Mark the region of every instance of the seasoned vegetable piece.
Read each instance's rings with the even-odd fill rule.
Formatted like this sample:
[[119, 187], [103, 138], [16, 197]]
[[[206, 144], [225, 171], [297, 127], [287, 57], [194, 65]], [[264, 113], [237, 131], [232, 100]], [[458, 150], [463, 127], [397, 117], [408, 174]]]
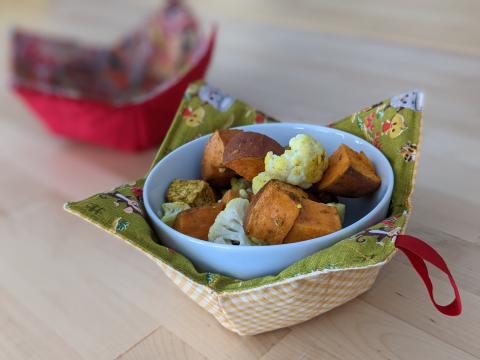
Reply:
[[248, 200], [250, 197], [250, 195], [247, 191], [243, 189], [238, 190], [232, 189], [228, 189], [230, 190], [226, 191], [221, 200], [221, 204], [222, 202], [225, 206], [226, 205], [232, 200], [236, 198], [243, 198]]
[[244, 221], [244, 227], [247, 235], [254, 241], [269, 244], [281, 244], [291, 229], [300, 212], [302, 198], [306, 198], [303, 194], [297, 191], [298, 188], [280, 182], [276, 180], [271, 180], [253, 197], [247, 209]]
[[346, 208], [345, 204], [341, 203], [333, 202], [332, 203], [328, 203], [325, 205], [331, 206], [336, 208], [340, 218], [342, 224], [344, 223]]
[[254, 132], [242, 132], [233, 136], [226, 145], [223, 155], [223, 161], [226, 167], [234, 171], [241, 176], [250, 181], [258, 174], [265, 170], [264, 158], [267, 153], [271, 151], [275, 154], [280, 154], [284, 151], [283, 147], [270, 137]]
[[302, 199], [300, 213], [290, 231], [285, 238], [284, 243], [289, 243], [302, 241], [318, 237], [332, 233], [341, 229], [341, 220], [336, 207], [312, 201], [308, 199]]
[[240, 195], [238, 190], [229, 189], [229, 190], [225, 192], [221, 200], [221, 204], [222, 202], [225, 206], [226, 205], [232, 200], [236, 198], [240, 198]]
[[322, 144], [310, 136], [305, 134], [299, 134], [289, 140], [289, 148], [283, 154], [279, 156], [269, 152], [265, 158], [265, 170], [271, 178], [277, 179], [307, 189], [311, 187], [313, 183], [320, 181], [328, 164], [328, 156]]
[[320, 182], [315, 185], [318, 191], [325, 191], [339, 196], [348, 197], [360, 197], [374, 192], [381, 185], [381, 180], [376, 173], [372, 163], [363, 152], [357, 153], [346, 145], [342, 144], [329, 159], [329, 166], [326, 171]]
[[184, 234], [203, 240], [208, 240], [208, 233], [210, 228], [213, 224], [217, 216], [224, 208], [223, 204], [213, 204], [185, 210], [179, 213], [176, 217], [173, 227], [178, 231]]
[[242, 178], [232, 177], [230, 180], [231, 189], [236, 190], [244, 189], [245, 190], [251, 188], [252, 184], [252, 183]]
[[254, 194], [258, 193], [263, 186], [271, 180], [273, 180], [273, 178], [268, 172], [264, 171], [262, 172], [261, 172], [253, 178], [252, 183], [252, 190]]
[[280, 190], [289, 193], [293, 193], [293, 194], [301, 199], [305, 199], [308, 198], [308, 194], [302, 189], [300, 187], [296, 186], [276, 180], [273, 180], [271, 186], [274, 186]]
[[228, 130], [218, 130], [214, 132], [208, 141], [205, 147], [201, 167], [202, 178], [207, 181], [216, 186], [223, 187], [228, 185], [231, 178], [235, 175], [234, 171], [225, 167], [223, 163], [223, 157], [225, 146], [234, 135], [242, 132], [242, 130]]
[[238, 198], [230, 201], [226, 207], [216, 218], [214, 223], [210, 228], [208, 235], [208, 240], [216, 243], [234, 245], [253, 245], [245, 233], [243, 226], [243, 222], [245, 211], [249, 203], [247, 199]]
[[183, 202], [187, 204], [191, 207], [196, 207], [211, 204], [215, 202], [215, 195], [209, 184], [203, 180], [194, 180], [174, 179], [167, 190], [167, 202]]
[[175, 221], [176, 217], [180, 212], [191, 208], [188, 204], [181, 202], [172, 202], [170, 203], [165, 203], [161, 205], [163, 215], [161, 215], [161, 221], [162, 221], [167, 224], [167, 225], [172, 226]]

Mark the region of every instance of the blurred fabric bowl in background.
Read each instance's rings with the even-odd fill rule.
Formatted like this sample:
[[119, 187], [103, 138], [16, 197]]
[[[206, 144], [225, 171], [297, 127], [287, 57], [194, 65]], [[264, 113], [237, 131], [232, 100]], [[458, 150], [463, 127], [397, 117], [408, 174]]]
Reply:
[[189, 83], [204, 77], [212, 55], [216, 34], [214, 27], [207, 36], [202, 32], [197, 20], [181, 2], [171, 1], [145, 22], [141, 27], [124, 37], [110, 48], [99, 48], [85, 45], [71, 40], [49, 38], [16, 29], [12, 36], [12, 86], [14, 90], [53, 133], [64, 137], [126, 151], [137, 151], [150, 148], [160, 143], [169, 127], [184, 92]]

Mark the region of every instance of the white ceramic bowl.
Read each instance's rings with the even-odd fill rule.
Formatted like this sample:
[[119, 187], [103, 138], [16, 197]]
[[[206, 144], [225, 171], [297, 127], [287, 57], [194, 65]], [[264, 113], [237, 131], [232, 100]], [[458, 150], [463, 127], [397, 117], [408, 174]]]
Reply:
[[298, 243], [264, 246], [238, 246], [217, 244], [187, 236], [166, 225], [156, 216], [165, 200], [166, 190], [173, 179], [178, 178], [191, 179], [200, 178], [200, 164], [204, 147], [210, 135], [204, 136], [181, 146], [165, 157], [155, 166], [148, 176], [144, 188], [144, 203], [153, 226], [161, 242], [189, 258], [198, 270], [222, 274], [241, 279], [248, 279], [268, 275], [275, 275], [293, 263], [381, 221], [386, 217], [394, 184], [394, 175], [389, 162], [379, 150], [367, 142], [353, 135], [334, 129], [317, 125], [290, 123], [275, 123], [240, 127], [245, 130], [258, 132], [270, 136], [283, 145], [287, 145], [290, 138], [300, 133], [308, 134], [321, 142], [329, 155], [342, 143], [357, 151], [362, 150], [374, 164], [382, 182], [380, 187], [373, 195], [356, 199], [339, 198], [346, 206], [346, 215], [343, 229], [331, 234]]

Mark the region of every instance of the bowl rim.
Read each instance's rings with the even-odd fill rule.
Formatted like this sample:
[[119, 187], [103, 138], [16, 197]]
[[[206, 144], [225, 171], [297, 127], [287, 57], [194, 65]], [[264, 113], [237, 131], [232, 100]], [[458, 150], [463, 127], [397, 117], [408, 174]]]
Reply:
[[[394, 186], [394, 173], [391, 164], [384, 154], [377, 148], [367, 141], [353, 134], [326, 126], [317, 124], [312, 124], [296, 122], [280, 122], [278, 123], [255, 124], [233, 127], [230, 129], [247, 129], [258, 128], [258, 126], [273, 126], [288, 127], [311, 128], [320, 128], [349, 137], [352, 137], [359, 145], [368, 147], [379, 155], [382, 160], [386, 165], [387, 175], [385, 180], [392, 179], [388, 183], [384, 195], [372, 210], [350, 225], [330, 234], [294, 243], [250, 246], [238, 246], [214, 243], [209, 241], [198, 239], [182, 233], [162, 222], [151, 206], [148, 198], [149, 188], [155, 176], [155, 172], [160, 168], [163, 162], [175, 155], [176, 152], [181, 151], [195, 142], [201, 142], [212, 135], [210, 134], [205, 135], [184, 144], [175, 149], [159, 161], [150, 170], [145, 180], [143, 192], [143, 202], [148, 216], [151, 221], [165, 231], [173, 235], [196, 245], [239, 252], [260, 251], [269, 251], [272, 246], [276, 248], [290, 249], [301, 248], [307, 243], [311, 243], [320, 239], [327, 241], [338, 236], [340, 232], [347, 234], [354, 225], [361, 221], [367, 221], [366, 217], [371, 217], [382, 208], [384, 207], [386, 202], [390, 202]], [[345, 239], [353, 235], [345, 235]]]

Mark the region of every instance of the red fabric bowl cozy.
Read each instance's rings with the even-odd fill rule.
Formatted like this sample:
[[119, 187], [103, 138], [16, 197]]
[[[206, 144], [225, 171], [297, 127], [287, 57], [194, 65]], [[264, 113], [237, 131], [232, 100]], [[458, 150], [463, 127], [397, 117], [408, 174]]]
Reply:
[[55, 135], [125, 151], [138, 151], [154, 147], [160, 143], [169, 127], [188, 84], [205, 76], [213, 51], [217, 29], [212, 29], [208, 36], [202, 35], [196, 20], [187, 8], [177, 1], [170, 1], [139, 28], [110, 48], [100, 48], [82, 44], [69, 40], [48, 38], [18, 30], [12, 31], [12, 88]]

